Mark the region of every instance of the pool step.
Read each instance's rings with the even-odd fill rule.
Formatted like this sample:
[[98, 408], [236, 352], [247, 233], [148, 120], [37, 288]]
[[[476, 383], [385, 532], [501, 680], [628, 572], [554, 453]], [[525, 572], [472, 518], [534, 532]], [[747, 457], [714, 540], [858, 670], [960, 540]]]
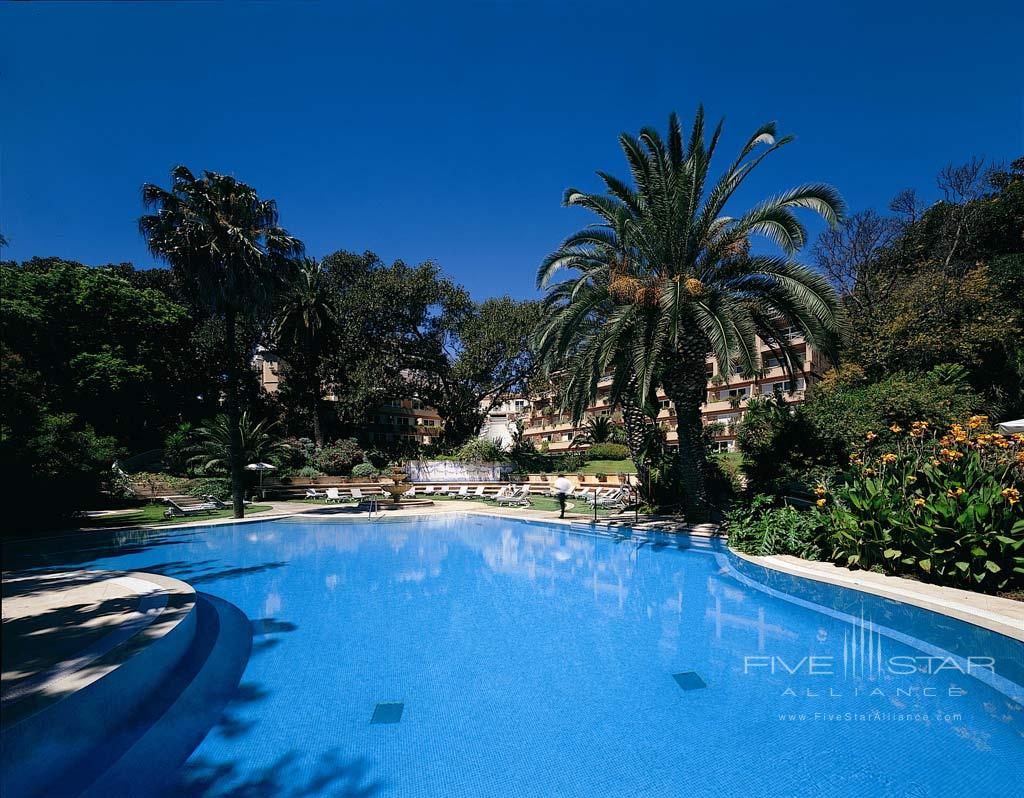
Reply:
[[[77, 571], [60, 573], [16, 575], [5, 580], [4, 622], [29, 627], [43, 623], [50, 624], [23, 636], [22, 641], [43, 637], [34, 661], [20, 664], [13, 679], [8, 672], [2, 698], [3, 717], [0, 789], [5, 798], [27, 798], [67, 793], [52, 787], [68, 773], [81, 769], [111, 732], [140, 709], [184, 657], [193, 642], [196, 628], [196, 594], [192, 587], [178, 580], [156, 574], [103, 571]], [[82, 637], [72, 635], [97, 627], [101, 630]], [[91, 611], [95, 625], [82, 624]], [[31, 649], [19, 639], [19, 649]]]

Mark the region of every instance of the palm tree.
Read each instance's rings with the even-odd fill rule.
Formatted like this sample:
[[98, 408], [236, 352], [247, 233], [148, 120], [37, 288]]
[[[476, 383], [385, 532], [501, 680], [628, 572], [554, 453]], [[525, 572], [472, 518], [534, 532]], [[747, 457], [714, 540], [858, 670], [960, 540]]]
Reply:
[[219, 414], [194, 431], [192, 444], [189, 448], [189, 463], [202, 472], [226, 472], [231, 469], [233, 431], [238, 430], [242, 461], [255, 463], [264, 461], [289, 449], [275, 434], [276, 424], [263, 420], [254, 423], [247, 411], [240, 415], [237, 425], [233, 425], [226, 414]]
[[[835, 190], [824, 184], [804, 185], [770, 198], [737, 215], [726, 215], [725, 207], [752, 171], [769, 155], [790, 142], [792, 137], [777, 138], [774, 122], [759, 127], [718, 181], [709, 180], [710, 166], [723, 128], [720, 122], [707, 143], [701, 107], [685, 142], [677, 115], [670, 115], [667, 142], [653, 129], [645, 127], [637, 138], [624, 133], [618, 138], [630, 168], [632, 185], [599, 171], [606, 192], [595, 195], [570, 188], [564, 195], [565, 205], [583, 207], [598, 215], [599, 222], [569, 237], [540, 266], [537, 285], [548, 289], [546, 322], [539, 335], [539, 347], [549, 363], [561, 360], [579, 382], [595, 389], [598, 379], [610, 372], [619, 391], [631, 395], [640, 407], [648, 403], [653, 389], [660, 385], [676, 407], [679, 439], [676, 473], [687, 509], [698, 514], [706, 508], [705, 467], [701, 412], [706, 390], [705, 359], [713, 353], [721, 364], [737, 363], [742, 374], [752, 377], [761, 367], [755, 335], [770, 345], [792, 372], [799, 362], [784, 329], [793, 324], [828, 357], [834, 358], [844, 323], [839, 299], [824, 278], [791, 259], [806, 243], [807, 233], [793, 211], [798, 208], [813, 210], [833, 226], [842, 217], [843, 202]], [[782, 249], [781, 257], [750, 253], [750, 238], [761, 235]], [[578, 271], [576, 276], [555, 284], [555, 273], [566, 268]]]
[[616, 442], [616, 438], [619, 428], [608, 416], [597, 416], [589, 418], [584, 426], [582, 433], [576, 440], [589, 445]]
[[317, 447], [323, 446], [320, 413], [322, 396], [321, 361], [325, 345], [338, 326], [338, 316], [323, 268], [315, 259], [304, 258], [299, 264], [280, 303], [274, 325], [274, 338], [277, 343], [298, 354], [305, 372], [302, 389], [313, 421], [313, 437]]
[[153, 255], [166, 259], [183, 283], [194, 287], [198, 296], [212, 314], [223, 319], [225, 334], [225, 407], [230, 437], [230, 464], [234, 517], [243, 517], [244, 480], [238, 387], [240, 367], [236, 341], [236, 327], [239, 316], [257, 315], [267, 307], [275, 284], [275, 269], [302, 252], [302, 244], [278, 225], [278, 214], [275, 202], [261, 199], [253, 188], [228, 176], [207, 172], [197, 179], [185, 166], [172, 169], [170, 190], [149, 183], [142, 187], [143, 205], [157, 212], [140, 217], [139, 226]]

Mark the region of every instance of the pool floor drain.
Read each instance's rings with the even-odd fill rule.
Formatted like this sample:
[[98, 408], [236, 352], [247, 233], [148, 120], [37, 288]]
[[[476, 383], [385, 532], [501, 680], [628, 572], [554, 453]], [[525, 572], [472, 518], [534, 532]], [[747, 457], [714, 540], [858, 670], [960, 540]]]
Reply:
[[708, 687], [701, 677], [695, 672], [689, 672], [681, 672], [673, 674], [673, 677], [676, 682], [684, 691], [690, 691]]
[[371, 724], [395, 724], [400, 722], [404, 709], [404, 702], [382, 702], [377, 704], [373, 713], [371, 720]]

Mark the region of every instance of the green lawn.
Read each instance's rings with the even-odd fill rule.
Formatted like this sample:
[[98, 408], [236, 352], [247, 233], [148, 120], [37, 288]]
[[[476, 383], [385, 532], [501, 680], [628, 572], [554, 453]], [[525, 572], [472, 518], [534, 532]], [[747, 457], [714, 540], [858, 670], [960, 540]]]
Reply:
[[603, 473], [607, 475], [614, 475], [619, 473], [636, 474], [636, 468], [632, 460], [626, 459], [624, 460], [600, 460], [588, 461], [582, 469], [582, 473], [590, 475], [599, 473]]
[[[133, 511], [114, 515], [85, 518], [81, 520], [81, 526], [100, 529], [119, 528], [180, 523], [186, 521], [229, 518], [233, 515], [231, 509], [219, 510], [207, 513], [185, 517], [178, 516], [168, 519], [164, 517], [164, 512], [167, 508], [162, 504], [150, 504]], [[246, 516], [271, 509], [270, 505], [254, 505], [246, 508], [245, 512]]]

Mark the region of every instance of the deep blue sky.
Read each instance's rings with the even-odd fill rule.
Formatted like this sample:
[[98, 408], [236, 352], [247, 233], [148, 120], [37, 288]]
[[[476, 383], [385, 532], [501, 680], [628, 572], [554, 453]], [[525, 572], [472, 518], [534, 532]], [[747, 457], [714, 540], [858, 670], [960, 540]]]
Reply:
[[811, 179], [837, 185], [852, 208], [883, 207], [897, 190], [912, 186], [934, 199], [934, 175], [943, 164], [976, 154], [1006, 161], [1024, 154], [1024, 48], [1019, 47], [1024, 14], [1014, 2], [683, 3], [621, 3], [340, 4], [5, 4], [0, 10], [1, 107], [0, 228], [12, 243], [3, 256], [58, 255], [92, 264], [125, 261], [153, 265], [136, 228], [142, 182], [163, 182], [175, 163], [234, 174], [278, 201], [282, 222], [317, 257], [343, 247], [416, 262], [432, 257], [479, 298], [502, 293], [532, 297], [536, 265], [560, 238], [588, 221], [585, 213], [559, 207], [564, 187], [597, 188], [594, 169], [626, 173], [616, 140], [618, 132], [664, 122], [673, 108], [688, 120], [701, 100], [712, 117], [727, 116], [723, 161], [758, 123], [772, 118], [799, 140], [768, 161], [742, 199], [748, 201]]

